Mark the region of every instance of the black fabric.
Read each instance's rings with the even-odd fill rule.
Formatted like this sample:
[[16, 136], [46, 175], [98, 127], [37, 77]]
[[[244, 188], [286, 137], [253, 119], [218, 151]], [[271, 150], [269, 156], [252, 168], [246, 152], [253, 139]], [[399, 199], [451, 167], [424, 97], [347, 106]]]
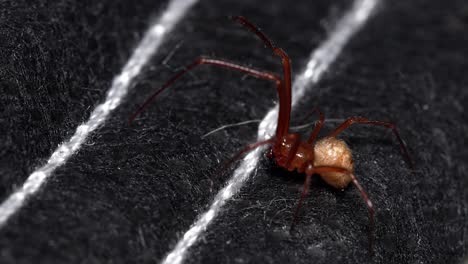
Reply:
[[0, 53], [1, 121], [0, 130], [1, 136], [0, 198], [3, 200], [16, 186], [20, 185], [34, 168], [45, 162], [58, 144], [73, 134], [77, 126], [88, 119], [89, 114], [100, 101], [109, 87], [113, 76], [120, 71], [134, 47], [151, 21], [161, 10], [165, 6], [152, 1], [140, 2], [140, 5], [129, 5], [123, 2], [105, 1], [90, 3], [71, 1], [40, 1], [33, 3], [26, 1], [1, 1], [0, 6], [1, 27], [0, 32]]
[[[466, 255], [468, 233], [466, 159], [467, 117], [464, 103], [467, 99], [468, 5], [462, 1], [422, 1], [387, 1], [351, 41], [320, 83], [311, 89], [293, 113], [294, 125], [311, 121], [304, 117], [315, 106], [319, 106], [329, 119], [360, 115], [374, 119], [395, 121], [417, 165], [413, 174], [405, 164], [391, 133], [382, 129], [354, 125], [342, 136], [353, 149], [357, 176], [376, 206], [375, 257], [367, 255], [367, 210], [356, 189], [335, 190], [315, 177], [295, 232], [288, 231], [304, 176], [283, 171], [265, 158], [255, 175], [234, 199], [230, 201], [202, 238], [190, 251], [186, 263], [457, 263]], [[130, 127], [125, 121], [151, 91], [180, 68], [202, 54], [280, 72], [279, 61], [250, 34], [222, 17], [231, 14], [242, 14], [256, 23], [291, 56], [295, 73], [303, 68], [311, 51], [325, 39], [330, 28], [349, 6], [350, 1], [271, 1], [266, 5], [246, 1], [199, 2], [170, 34], [150, 64], [136, 80], [134, 89], [103, 127], [91, 135], [87, 142], [0, 231], [0, 263], [154, 263], [162, 259], [194, 221], [208, 206], [230, 175], [215, 173], [220, 163], [256, 138], [256, 125], [248, 125], [227, 129], [202, 139], [202, 135], [224, 124], [262, 118], [277, 99], [272, 83], [205, 66], [179, 81]], [[167, 4], [152, 1], [83, 3], [38, 1], [34, 6], [22, 1], [0, 3], [0, 27], [1, 135], [0, 198], [5, 199], [38, 166], [44, 163], [58, 144], [74, 133], [76, 126], [87, 119], [94, 106], [102, 101], [113, 77], [118, 73], [148, 26]], [[327, 123], [325, 130], [333, 129], [334, 123]]]

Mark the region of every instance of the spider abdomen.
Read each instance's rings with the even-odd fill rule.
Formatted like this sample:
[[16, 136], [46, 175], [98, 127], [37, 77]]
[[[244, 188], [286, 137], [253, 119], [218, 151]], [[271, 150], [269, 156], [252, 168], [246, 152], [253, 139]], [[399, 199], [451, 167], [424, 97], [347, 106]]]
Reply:
[[[351, 173], [353, 172], [353, 166], [352, 153], [350, 149], [346, 143], [342, 140], [332, 137], [328, 137], [318, 140], [314, 147], [314, 167], [322, 166], [326, 166], [337, 167], [345, 169]], [[334, 172], [325, 172], [320, 174], [324, 181], [330, 185], [338, 189], [343, 189], [350, 183], [352, 179], [348, 173]]]

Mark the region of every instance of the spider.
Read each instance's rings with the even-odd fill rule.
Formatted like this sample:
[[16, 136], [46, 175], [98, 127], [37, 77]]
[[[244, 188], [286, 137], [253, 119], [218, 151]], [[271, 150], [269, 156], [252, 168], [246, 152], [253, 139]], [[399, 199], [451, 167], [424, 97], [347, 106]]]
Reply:
[[130, 123], [155, 100], [160, 93], [170, 86], [185, 74], [200, 65], [210, 65], [236, 71], [275, 83], [279, 99], [279, 111], [275, 137], [248, 145], [230, 160], [228, 164], [236, 160], [246, 153], [264, 145], [272, 145], [268, 155], [275, 160], [277, 165], [289, 171], [295, 171], [305, 174], [305, 179], [301, 194], [295, 210], [291, 230], [297, 221], [300, 210], [304, 199], [308, 194], [312, 176], [317, 174], [328, 184], [337, 189], [343, 189], [351, 183], [358, 189], [368, 209], [369, 217], [369, 252], [372, 252], [374, 220], [374, 206], [365, 190], [359, 183], [354, 173], [354, 168], [351, 150], [345, 142], [336, 137], [353, 124], [362, 124], [385, 127], [391, 130], [397, 139], [402, 153], [412, 168], [412, 161], [403, 140], [393, 123], [371, 120], [361, 117], [352, 117], [347, 119], [325, 137], [318, 139], [318, 135], [325, 121], [324, 114], [317, 108], [312, 111], [320, 115], [308, 139], [303, 141], [298, 133], [290, 133], [291, 91], [291, 69], [290, 60], [285, 51], [275, 45], [259, 28], [242, 16], [235, 16], [230, 18], [258, 36], [273, 53], [281, 59], [283, 72], [282, 77], [274, 73], [254, 69], [224, 60], [202, 57], [197, 59], [176, 74], [150, 96], [146, 100], [129, 119]]

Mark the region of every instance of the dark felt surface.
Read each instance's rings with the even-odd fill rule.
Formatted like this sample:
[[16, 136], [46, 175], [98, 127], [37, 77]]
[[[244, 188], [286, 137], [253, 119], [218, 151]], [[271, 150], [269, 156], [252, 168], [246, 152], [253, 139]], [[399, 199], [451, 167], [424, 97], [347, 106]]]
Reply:
[[[417, 164], [415, 174], [409, 172], [390, 133], [378, 128], [353, 127], [343, 136], [354, 151], [356, 173], [376, 206], [376, 256], [371, 260], [367, 254], [367, 211], [354, 187], [339, 192], [315, 179], [295, 233], [287, 232], [303, 178], [299, 175], [287, 173], [265, 160], [238, 196], [229, 203], [188, 257], [187, 263], [368, 263], [457, 263], [465, 254], [468, 234], [467, 217], [466, 141], [468, 129], [464, 103], [467, 99], [468, 5], [460, 1], [432, 1], [385, 4], [380, 11], [350, 43], [325, 77], [301, 102], [293, 115], [295, 124], [305, 123], [304, 115], [318, 104], [329, 118], [342, 118], [355, 115], [396, 122]], [[275, 90], [270, 83], [217, 69], [205, 67], [180, 81], [130, 127], [125, 123], [128, 117], [154, 87], [160, 85], [176, 69], [201, 54], [213, 56], [272, 70], [279, 70], [278, 61], [251, 35], [223, 18], [223, 14], [242, 14], [254, 21], [291, 56], [295, 72], [303, 67], [310, 52], [326, 37], [327, 25], [342, 13], [350, 2], [308, 1], [273, 1], [267, 8], [246, 0], [198, 3], [170, 36], [141, 76], [125, 102], [66, 165], [58, 169], [46, 185], [0, 232], [0, 263], [106, 263], [157, 262], [170, 250], [199, 214], [204, 211], [229, 176], [213, 174], [216, 168], [242, 146], [255, 140], [256, 125], [227, 129], [202, 140], [200, 136], [224, 124], [261, 118], [276, 100]], [[1, 134], [7, 136], [1, 141], [0, 198], [5, 198], [37, 166], [41, 165], [60, 142], [68, 137], [103, 98], [113, 76], [118, 73], [149, 23], [164, 7], [165, 3], [123, 1], [119, 3], [81, 4], [60, 2], [33, 7], [18, 1], [1, 3], [0, 14]]]
[[0, 6], [0, 72], [1, 106], [0, 133], [2, 137], [0, 144], [0, 197], [2, 201], [16, 186], [20, 185], [34, 168], [44, 163], [59, 144], [74, 133], [78, 124], [87, 120], [91, 111], [104, 97], [114, 75], [118, 73], [130, 55], [132, 49], [141, 38], [142, 34], [151, 21], [165, 5], [151, 1], [141, 2], [138, 6], [112, 1], [98, 1], [100, 3], [68, 1], [38, 1], [34, 3], [27, 1], [1, 1]]

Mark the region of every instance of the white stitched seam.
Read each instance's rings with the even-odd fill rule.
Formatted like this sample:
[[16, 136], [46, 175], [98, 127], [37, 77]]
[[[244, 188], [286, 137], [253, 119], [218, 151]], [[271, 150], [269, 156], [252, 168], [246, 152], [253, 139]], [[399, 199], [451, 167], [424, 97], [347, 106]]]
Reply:
[[167, 8], [162, 14], [156, 23], [152, 25], [136, 48], [120, 74], [114, 78], [111, 88], [107, 92], [106, 100], [95, 108], [91, 114], [88, 121], [78, 126], [73, 136], [67, 141], [61, 143], [48, 160], [46, 164], [36, 170], [27, 178], [22, 187], [13, 192], [0, 206], [0, 228], [3, 227], [8, 220], [14, 213], [20, 209], [28, 197], [36, 193], [57, 168], [64, 164], [82, 145], [85, 141], [88, 135], [102, 125], [109, 115], [121, 102], [128, 92], [132, 80], [140, 73], [142, 68], [146, 65], [163, 41], [166, 33], [172, 30], [175, 25], [184, 15], [191, 6], [197, 2], [197, 0], [172, 0]]

